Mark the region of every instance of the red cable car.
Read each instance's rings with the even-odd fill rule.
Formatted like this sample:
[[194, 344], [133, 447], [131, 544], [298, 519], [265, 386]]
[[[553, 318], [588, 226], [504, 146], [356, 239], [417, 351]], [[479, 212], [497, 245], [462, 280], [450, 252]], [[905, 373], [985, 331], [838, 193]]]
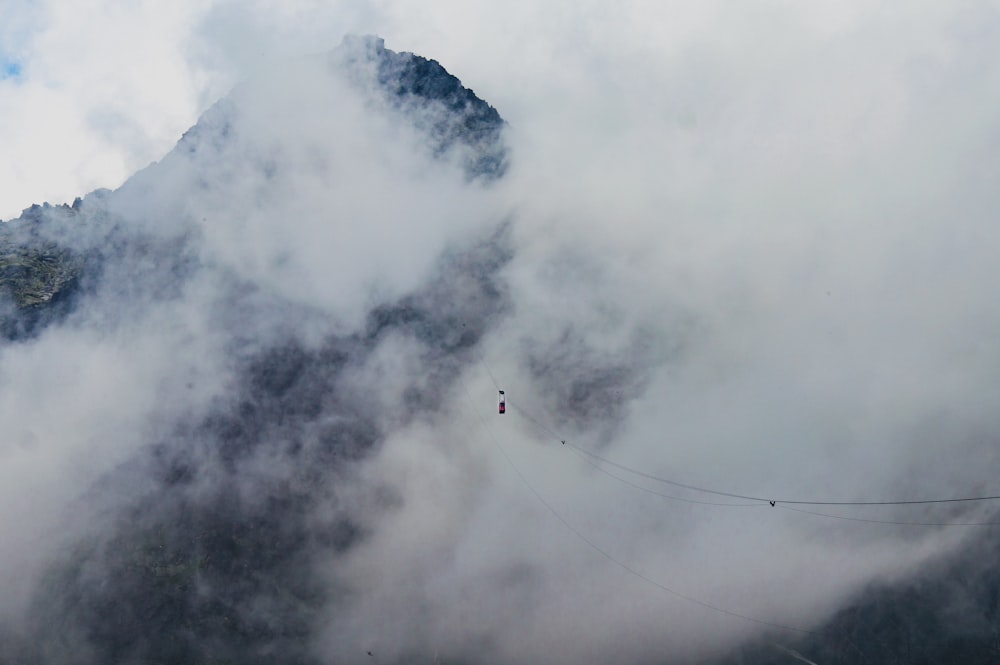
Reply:
[[503, 390], [499, 390], [499, 397], [498, 410], [499, 414], [504, 414], [506, 410], [505, 399], [505, 395]]

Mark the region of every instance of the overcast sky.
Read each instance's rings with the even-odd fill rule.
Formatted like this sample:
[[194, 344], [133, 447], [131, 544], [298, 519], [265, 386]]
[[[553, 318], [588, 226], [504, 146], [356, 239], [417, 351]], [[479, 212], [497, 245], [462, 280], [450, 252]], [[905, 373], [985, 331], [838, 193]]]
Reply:
[[[166, 153], [208, 107], [261, 67], [337, 46], [346, 32], [380, 34], [389, 48], [437, 59], [510, 122], [511, 171], [494, 191], [471, 190], [438, 170], [396, 190], [424, 162], [376, 156], [345, 168], [337, 187], [302, 166], [313, 147], [363, 154], [366, 139], [393, 155], [400, 138], [382, 127], [354, 132], [360, 110], [303, 77], [247, 93], [264, 111], [248, 120], [265, 141], [290, 147], [286, 198], [256, 199], [252, 176], [238, 172], [214, 200], [183, 201], [147, 214], [157, 224], [205, 208], [213, 219], [203, 228], [208, 255], [235, 274], [356, 325], [367, 310], [366, 288], [396, 297], [421, 282], [445, 246], [511, 216], [516, 257], [503, 273], [517, 306], [483, 342], [484, 365], [468, 369], [433, 421], [394, 432], [360, 477], [392, 486], [405, 499], [330, 576], [363, 591], [350, 613], [332, 618], [324, 649], [349, 656], [368, 643], [394, 655], [441, 645], [459, 655], [491, 645], [493, 662], [543, 662], [555, 646], [566, 649], [548, 663], [613, 657], [623, 643], [635, 662], [727, 646], [760, 628], [753, 620], [812, 627], [871, 580], [897, 579], [976, 536], [963, 529], [884, 529], [757, 507], [724, 509], [665, 501], [598, 473], [522, 418], [483, 427], [477, 411], [492, 417], [495, 373], [517, 407], [531, 408], [548, 429], [631, 467], [737, 493], [799, 497], [887, 499], [996, 492], [1000, 315], [995, 308], [1000, 228], [995, 222], [1000, 131], [1000, 6], [993, 2], [544, 2], [206, 2], [6, 1], [0, 12], [0, 218], [9, 219], [34, 202], [69, 202], [95, 188], [113, 187]], [[72, 494], [61, 481], [93, 441], [107, 441], [107, 467], [124, 455], [115, 433], [145, 427], [166, 377], [181, 385], [176, 349], [187, 348], [191, 373], [216, 351], [205, 293], [195, 292], [117, 341], [60, 331], [3, 356], [8, 384], [0, 384], [0, 414], [33, 421], [31, 438], [47, 423], [68, 441], [50, 449], [21, 441], [7, 479], [35, 478], [55, 515]], [[584, 428], [556, 408], [570, 378], [599, 381], [607, 368], [625, 373], [623, 412]], [[402, 341], [365, 366], [365, 385], [413, 360]], [[369, 215], [364, 227], [333, 227], [305, 213], [330, 206]], [[269, 124], [270, 100], [306, 90], [318, 110], [279, 107], [287, 123]], [[917, 510], [848, 513], [862, 518], [939, 521], [955, 514]], [[69, 382], [56, 359], [68, 349], [91, 358]], [[676, 597], [662, 587], [752, 619], [748, 622]], [[23, 559], [36, 530], [27, 527], [10, 549]], [[552, 515], [525, 484], [532, 485], [571, 528]], [[353, 500], [363, 506], [372, 489], [361, 482]], [[128, 404], [89, 389], [96, 380]], [[511, 469], [494, 443], [501, 442], [518, 472]]]
[[[97, 187], [116, 187], [135, 170], [162, 156], [200, 113], [256, 67], [283, 57], [328, 50], [347, 32], [378, 33], [399, 50], [411, 50], [441, 60], [524, 132], [538, 132], [544, 118], [557, 117], [576, 143], [618, 139], [637, 122], [650, 123], [661, 136], [717, 119], [754, 94], [754, 117], [739, 113], [724, 124], [730, 134], [753, 140], [743, 130], [763, 121], [787, 122], [779, 144], [766, 146], [765, 159], [781, 160], [784, 151], [802, 144], [834, 151], [861, 117], [872, 140], [891, 130], [906, 102], [902, 86], [921, 83], [947, 86], [949, 95], [967, 93], [969, 77], [989, 75], [977, 67], [987, 67], [994, 15], [988, 2], [910, 2], [905, 7], [859, 2], [724, 2], [534, 3], [441, 2], [425, 3], [351, 0], [120, 2], [112, 0], [7, 0], [0, 9], [0, 134], [4, 148], [0, 171], [0, 218], [9, 219], [34, 202], [66, 202]], [[803, 135], [801, 123], [824, 123], [828, 132]], [[666, 159], [685, 162], [676, 144]]]

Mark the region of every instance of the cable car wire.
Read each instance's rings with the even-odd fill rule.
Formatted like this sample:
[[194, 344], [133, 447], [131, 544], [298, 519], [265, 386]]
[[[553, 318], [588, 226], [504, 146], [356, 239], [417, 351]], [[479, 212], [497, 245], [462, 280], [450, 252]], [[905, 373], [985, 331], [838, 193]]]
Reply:
[[662, 494], [630, 482], [608, 471], [595, 462], [591, 461], [592, 466], [599, 471], [625, 484], [645, 492], [666, 498], [691, 503], [729, 507], [744, 507], [764, 505], [781, 506], [805, 514], [844, 520], [882, 524], [921, 526], [1000, 526], [1000, 522], [922, 522], [883, 520], [850, 517], [799, 509], [792, 509], [790, 505], [851, 506], [873, 506], [916, 505], [983, 501], [1000, 499], [1000, 496], [986, 496], [944, 499], [889, 501], [814, 501], [775, 499], [725, 492], [683, 483], [650, 474], [625, 466], [596, 454], [561, 438], [523, 408], [513, 404], [509, 407], [517, 411], [539, 429], [568, 447], [578, 456], [585, 455], [600, 462], [640, 477], [692, 491], [755, 502], [748, 504], [742, 503], [738, 504], [701, 501]]
[[1000, 522], [923, 522], [884, 520], [855, 517], [818, 512], [784, 505], [778, 505], [777, 507], [790, 511], [811, 515], [827, 518], [858, 522], [889, 525], [932, 527], [942, 527], [961, 526], [965, 527], [974, 526], [1000, 526]]
[[497, 380], [490, 367], [487, 363], [483, 354], [478, 346], [473, 345], [472, 349], [476, 354], [481, 363], [486, 370], [490, 378], [494, 385], [497, 390], [501, 390], [500, 386]]
[[[1000, 495], [986, 495], [952, 498], [911, 499], [903, 500], [874, 500], [860, 499], [838, 500], [813, 500], [774, 498], [742, 494], [703, 487], [665, 478], [634, 469], [613, 461], [568, 441], [514, 402], [507, 406], [512, 410], [516, 410], [524, 417], [549, 436], [576, 451], [605, 464], [634, 475], [665, 484], [695, 492], [769, 505], [773, 507], [783, 504], [786, 508], [790, 506], [875, 506], [928, 505], [934, 504], [967, 503], [1000, 500]], [[799, 509], [798, 512], [836, 519], [864, 522], [922, 526], [991, 526], [1000, 524], [989, 522], [944, 523], [902, 522], [886, 520], [874, 520], [826, 514]], [[475, 351], [494, 384], [499, 390], [499, 384], [481, 352], [476, 347]], [[650, 490], [636, 486], [616, 476], [612, 477], [641, 490], [656, 494]], [[745, 504], [715, 504], [703, 502], [707, 505], [736, 506]], [[686, 499], [661, 495], [666, 498]], [[688, 500], [692, 503], [699, 503], [694, 500]], [[612, 475], [605, 470], [601, 472]]]
[[543, 432], [555, 439], [565, 444], [566, 440], [559, 437], [559, 435], [535, 418], [527, 411], [515, 404], [511, 408], [519, 411], [523, 417], [527, 419]]
[[[777, 507], [790, 511], [819, 517], [866, 523], [888, 525], [929, 527], [938, 527], [961, 526], [965, 527], [978, 526], [1000, 526], [1000, 522], [922, 522], [865, 518], [831, 514], [778, 504]], [[643, 486], [636, 484], [601, 467], [599, 463], [593, 461], [579, 452], [573, 447], [571, 451], [599, 471], [624, 484], [644, 492], [667, 499], [688, 503], [713, 506], [732, 507], [764, 507], [763, 503], [729, 503], [704, 501], [660, 493]]]
[[918, 505], [985, 501], [1000, 500], [1000, 495], [989, 495], [955, 498], [945, 498], [906, 500], [807, 500], [764, 497], [734, 493], [687, 484], [639, 471], [617, 463], [571, 443], [567, 442], [566, 445], [604, 463], [624, 471], [655, 481], [693, 491], [732, 498], [754, 501], [767, 502], [772, 505], [777, 504], [795, 505], [846, 506], [865, 506]]
[[733, 503], [706, 501], [664, 494], [651, 489], [631, 482], [626, 479], [612, 473], [581, 453], [571, 448], [571, 452], [598, 471], [622, 483], [639, 490], [653, 495], [668, 499], [687, 503], [713, 506], [736, 507], [750, 507], [759, 508], [764, 505], [758, 502], [750, 503]]
[[756, 618], [703, 601], [673, 589], [644, 574], [620, 560], [588, 538], [561, 515], [534, 487], [515, 464], [499, 440], [493, 433], [477, 408], [465, 383], [460, 377], [467, 399], [493, 443], [524, 486], [561, 524], [581, 541], [612, 563], [628, 573], [671, 595], [715, 612], [760, 625], [800, 634], [819, 635], [816, 631]]

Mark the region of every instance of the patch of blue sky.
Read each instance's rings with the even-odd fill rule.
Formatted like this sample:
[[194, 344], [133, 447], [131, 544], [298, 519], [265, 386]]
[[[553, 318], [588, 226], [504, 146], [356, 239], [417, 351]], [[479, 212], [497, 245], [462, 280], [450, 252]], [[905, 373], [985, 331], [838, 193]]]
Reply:
[[13, 79], [11, 80], [17, 81], [21, 79], [23, 72], [23, 67], [21, 63], [15, 60], [7, 59], [0, 56], [0, 80]]
[[0, 81], [6, 80], [21, 81], [26, 74], [26, 66], [32, 51], [32, 44], [38, 34], [46, 28], [48, 11], [45, 3], [34, 0], [0, 0]]

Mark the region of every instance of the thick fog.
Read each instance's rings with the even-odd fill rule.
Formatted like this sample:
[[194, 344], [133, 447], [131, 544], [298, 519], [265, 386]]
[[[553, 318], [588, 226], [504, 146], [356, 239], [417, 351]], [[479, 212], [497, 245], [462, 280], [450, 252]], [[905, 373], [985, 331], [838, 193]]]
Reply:
[[[867, 6], [715, 3], [606, 12], [515, 4], [508, 10], [446, 3], [418, 19], [394, 4], [316, 6], [311, 29], [263, 7], [245, 15], [227, 2], [177, 23], [203, 73], [201, 93], [253, 71], [164, 157], [148, 155], [152, 139], [120, 142], [107, 159], [160, 159], [113, 192], [92, 193], [70, 213], [48, 212], [40, 231], [99, 266], [67, 316], [0, 349], [0, 640], [0, 662], [132, 662], [159, 652], [165, 662], [195, 662], [139, 632], [166, 627], [203, 640], [198, 658], [249, 662], [660, 663], [711, 658], [761, 636], [783, 643], [814, 629], [871, 585], [906, 580], [979, 540], [988, 528], [953, 524], [998, 521], [990, 503], [865, 507], [793, 505], [781, 500], [914, 500], [996, 494], [1000, 315], [995, 304], [1000, 229], [995, 225], [999, 76], [993, 4], [969, 2], [958, 8], [916, 3], [890, 11]], [[389, 48], [435, 59], [504, 116], [505, 164], [477, 171], [476, 146], [441, 145], [442, 106], [394, 104], [378, 84], [367, 41], [260, 65], [236, 36], [254, 35], [268, 54], [333, 48], [332, 28], [378, 30]], [[583, 450], [645, 474], [734, 494], [777, 499], [777, 506], [683, 490], [597, 461]], [[509, 412], [497, 414], [497, 389], [505, 390]], [[144, 123], [141, 105], [128, 110], [129, 123]], [[3, 206], [28, 206], [4, 189]]]

